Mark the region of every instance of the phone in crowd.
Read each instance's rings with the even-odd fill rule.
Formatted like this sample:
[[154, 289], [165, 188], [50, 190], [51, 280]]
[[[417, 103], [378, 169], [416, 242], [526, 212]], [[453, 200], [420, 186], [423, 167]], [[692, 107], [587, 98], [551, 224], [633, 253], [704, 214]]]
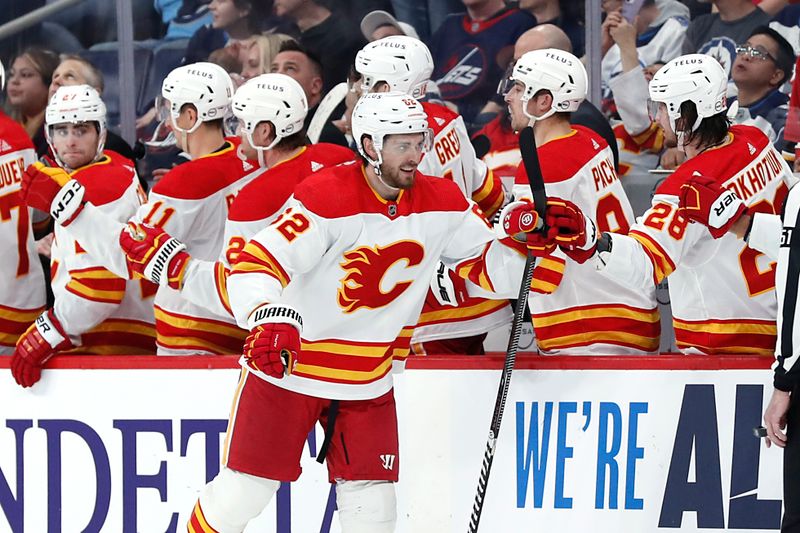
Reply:
[[638, 14], [645, 0], [623, 0], [621, 8], [621, 14], [626, 20], [632, 24], [635, 18]]

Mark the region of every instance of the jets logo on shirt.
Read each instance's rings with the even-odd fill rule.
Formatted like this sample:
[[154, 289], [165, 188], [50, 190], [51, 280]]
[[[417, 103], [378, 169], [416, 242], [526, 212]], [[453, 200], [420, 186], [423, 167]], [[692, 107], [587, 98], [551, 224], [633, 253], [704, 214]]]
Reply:
[[489, 66], [485, 52], [476, 46], [471, 44], [465, 44], [454, 51], [446, 62], [446, 72], [437, 82], [443, 99], [456, 99], [461, 98], [470, 93], [482, 83]]
[[718, 61], [725, 71], [727, 76], [730, 78], [731, 69], [736, 55], [736, 42], [728, 37], [721, 36], [710, 39], [700, 47], [697, 53], [712, 56]]
[[363, 246], [344, 253], [340, 265], [345, 273], [338, 291], [338, 303], [346, 313], [352, 313], [361, 308], [377, 309], [391, 303], [403, 293], [413, 282], [416, 275], [408, 270], [420, 264], [425, 256], [422, 245], [415, 241], [404, 240], [395, 242], [384, 247], [378, 246], [373, 247]]

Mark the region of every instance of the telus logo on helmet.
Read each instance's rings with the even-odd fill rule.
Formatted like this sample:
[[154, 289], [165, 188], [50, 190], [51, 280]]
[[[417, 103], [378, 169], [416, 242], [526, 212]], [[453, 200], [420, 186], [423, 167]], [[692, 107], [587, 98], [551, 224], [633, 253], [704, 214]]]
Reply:
[[285, 90], [283, 86], [263, 83], [260, 83], [255, 86], [259, 89], [272, 90], [278, 92], [284, 92]]
[[704, 62], [700, 59], [692, 58], [694, 59], [686, 59], [676, 60], [674, 64], [676, 66], [698, 64]]
[[572, 62], [568, 58], [548, 52], [548, 53], [545, 54], [546, 57], [559, 61], [570, 66], [572, 65]]
[[214, 76], [210, 73], [194, 69], [187, 69], [186, 72], [187, 74], [194, 75], [206, 78], [211, 78]]

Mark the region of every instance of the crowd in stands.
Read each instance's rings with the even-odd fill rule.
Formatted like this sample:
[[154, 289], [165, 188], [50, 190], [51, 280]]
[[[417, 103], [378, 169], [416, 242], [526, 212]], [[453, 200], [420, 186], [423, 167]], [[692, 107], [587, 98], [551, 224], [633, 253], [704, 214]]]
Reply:
[[[455, 124], [444, 144], [434, 143], [432, 155], [440, 160], [435, 170], [459, 182], [447, 165], [448, 153], [455, 152], [464, 175], [462, 192], [482, 207], [489, 219], [512, 200], [520, 153], [508, 96], [514, 85], [514, 62], [533, 50], [558, 49], [588, 62], [584, 2], [560, 0], [421, 0], [134, 0], [136, 140], [120, 138], [117, 44], [113, 10], [105, 0], [89, 0], [0, 43], [6, 72], [4, 107], [7, 115], [23, 127], [39, 157], [51, 155], [44, 116], [49, 100], [61, 86], [88, 85], [102, 98], [107, 109], [104, 147], [134, 162], [144, 192], [152, 188], [170, 170], [193, 158], [179, 132], [166, 128], [161, 83], [174, 68], [206, 61], [229, 73], [233, 90], [266, 73], [281, 73], [295, 80], [304, 93], [308, 111], [301, 117], [308, 141], [357, 148], [349, 118], [361, 94], [382, 91], [381, 83], [395, 91], [391, 76], [398, 76], [396, 63], [367, 57], [374, 43], [406, 50], [403, 39], [421, 41], [433, 70], [420, 74], [419, 94], [408, 93], [424, 102], [435, 135]], [[635, 13], [621, 0], [601, 0], [600, 65], [585, 65], [601, 73], [601, 101], [577, 101], [559, 126], [587, 132], [608, 145], [608, 158], [624, 186], [628, 179], [646, 180], [652, 191], [662, 177], [651, 170], [673, 171], [686, 161], [686, 151], [668, 144], [649, 102], [648, 83], [665, 64], [684, 54], [697, 53], [713, 57], [728, 76], [727, 103], [730, 123], [757, 126], [794, 170], [800, 169], [794, 146], [800, 139], [800, 88], [794, 73], [800, 50], [800, 3], [786, 0], [644, 0]], [[416, 352], [480, 353], [488, 328], [468, 332], [463, 343], [446, 344], [442, 335], [414, 339]], [[42, 0], [16, 6], [0, 18], [10, 20], [46, 3]], [[49, 270], [51, 237], [38, 233], [44, 268]], [[235, 116], [222, 122], [228, 137], [236, 134]], [[424, 317], [440, 317], [445, 312], [435, 306], [422, 312]], [[511, 319], [505, 305], [494, 309], [506, 324]], [[484, 300], [477, 298], [468, 305], [485, 310]], [[635, 353], [656, 351], [651, 342]]]

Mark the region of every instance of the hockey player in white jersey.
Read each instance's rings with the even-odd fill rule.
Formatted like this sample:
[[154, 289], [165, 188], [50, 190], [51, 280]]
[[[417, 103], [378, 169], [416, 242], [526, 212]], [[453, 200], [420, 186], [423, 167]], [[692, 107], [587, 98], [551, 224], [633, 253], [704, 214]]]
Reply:
[[[8, 355], [12, 353], [19, 337], [36, 317], [43, 311], [45, 304], [45, 280], [35, 246], [29, 211], [21, 200], [20, 187], [25, 169], [35, 161], [35, 150], [31, 141], [24, 129], [0, 109], [0, 239], [4, 252], [0, 257], [0, 272], [4, 279], [0, 286], [0, 355]], [[4, 86], [5, 74], [0, 62], [0, 91]]]
[[[102, 259], [86, 252], [81, 242], [71, 236], [65, 226], [56, 225], [51, 254], [52, 287], [55, 298], [54, 306], [39, 317], [20, 339], [11, 362], [12, 373], [18, 384], [27, 387], [38, 381], [42, 366], [57, 352], [149, 354], [155, 353], [155, 334], [152, 297], [156, 289], [148, 282], [123, 279], [104, 268]], [[92, 201], [100, 211], [118, 224], [126, 221], [142, 204], [144, 197], [132, 162], [116, 153], [104, 149], [106, 130], [106, 107], [97, 92], [87, 84], [59, 88], [48, 103], [45, 115], [45, 135], [58, 166], [38, 162], [26, 169], [26, 177], [66, 183], [71, 181], [81, 186], [86, 199]], [[23, 189], [23, 193], [32, 198], [36, 193]]]
[[[220, 66], [209, 63], [195, 63], [174, 69], [162, 83], [163, 112], [176, 135], [177, 145], [191, 156], [192, 160], [171, 169], [153, 188], [147, 201], [130, 221], [161, 227], [181, 241], [192, 255], [204, 260], [215, 261], [224, 247], [224, 224], [229, 208], [238, 191], [262, 171], [254, 163], [240, 160], [237, 154], [238, 139], [225, 139], [223, 119], [229, 114], [233, 85], [228, 74]], [[235, 353], [239, 350], [244, 336], [231, 317], [213, 313], [184, 299], [179, 292], [181, 275], [186, 263], [174, 262], [175, 270], [160, 278], [155, 303], [158, 354], [174, 355]], [[119, 244], [119, 236], [125, 225], [107, 218], [90, 202], [85, 202], [79, 185], [70, 183], [53, 192], [52, 184], [43, 179], [32, 181], [30, 190], [43, 189], [38, 206], [53, 212], [58, 224], [71, 220], [69, 231], [94, 257], [102, 257], [108, 269], [119, 275], [131, 276], [126, 257]], [[55, 211], [51, 206], [61, 206]]]
[[797, 180], [764, 134], [752, 126], [730, 126], [726, 114], [727, 75], [714, 57], [691, 53], [672, 60], [656, 73], [649, 87], [650, 97], [658, 106], [656, 119], [664, 130], [667, 141], [684, 149], [688, 159], [657, 188], [650, 208], [626, 236], [604, 233], [599, 238], [593, 224], [579, 212], [569, 213], [554, 223], [574, 241], [563, 248], [589, 260], [605, 277], [647, 290], [668, 275], [676, 343], [684, 353], [724, 354], [739, 353], [772, 355], [776, 340], [775, 262], [767, 256], [712, 225], [690, 224], [684, 213], [701, 208], [697, 201], [679, 210], [679, 199], [688, 181], [696, 176], [736, 192], [750, 210], [774, 214], [779, 210], [787, 191]]
[[239, 121], [241, 141], [239, 152], [243, 160], [257, 161], [265, 171], [243, 188], [232, 203], [225, 225], [225, 247], [216, 262], [191, 257], [187, 251], [180, 252], [161, 264], [162, 269], [147, 269], [146, 264], [154, 264], [160, 250], [176, 245], [177, 241], [166, 233], [162, 227], [138, 225], [133, 239], [128, 231], [121, 234], [120, 243], [127, 255], [131, 269], [150, 279], [157, 277], [173, 263], [187, 263], [178, 285], [184, 298], [219, 315], [231, 315], [226, 285], [231, 266], [246, 243], [259, 231], [267, 226], [285, 210], [296, 185], [313, 172], [354, 159], [355, 155], [347, 148], [327, 143], [308, 145], [303, 125], [308, 109], [305, 93], [298, 82], [283, 74], [269, 73], [251, 79], [238, 89], [233, 98], [233, 113]]
[[[421, 353], [456, 353], [483, 354], [482, 341], [488, 331], [509, 323], [511, 318], [510, 306], [506, 302], [476, 298], [464, 298], [467, 292], [461, 287], [452, 287], [449, 283], [462, 284], [455, 274], [445, 276], [437, 275], [432, 282], [432, 290], [413, 336], [413, 348]], [[462, 117], [443, 105], [429, 102], [421, 102], [433, 133], [432, 150], [424, 155], [419, 167], [419, 171], [427, 175], [449, 179], [456, 183], [466, 198], [470, 198], [479, 205], [487, 219], [491, 219], [505, 200], [501, 182], [475, 154]], [[362, 92], [399, 91], [418, 99], [424, 96], [434, 68], [432, 57], [426, 45], [417, 39], [405, 36], [390, 36], [367, 44], [356, 56], [355, 68], [362, 76]], [[443, 300], [442, 289], [450, 296]]]
[[420, 104], [408, 95], [396, 92], [364, 95], [353, 110], [353, 130], [362, 160], [322, 170], [297, 185], [291, 206], [282, 216], [254, 237], [241, 252], [228, 281], [231, 307], [240, 324], [250, 330], [241, 361], [243, 372], [234, 400], [222, 470], [203, 490], [189, 522], [190, 532], [238, 533], [269, 503], [282, 481], [293, 481], [301, 474], [299, 461], [307, 433], [319, 419], [326, 429], [327, 459], [330, 481], [335, 483], [342, 533], [393, 533], [397, 514], [394, 488], [400, 464], [392, 376], [393, 361], [402, 361], [409, 353], [410, 329], [414, 327], [439, 258], [459, 274], [504, 298], [518, 291], [524, 259], [518, 248], [499, 241], [471, 201], [450, 181], [426, 176], [416, 170], [429, 141], [428, 122]]
[[[588, 83], [585, 69], [580, 60], [570, 53], [556, 49], [542, 49], [525, 53], [516, 61], [511, 78], [514, 83], [505, 98], [510, 110], [513, 130], [518, 131], [529, 125], [533, 126], [541, 169], [548, 195], [562, 198], [562, 210], [574, 205], [597, 220], [601, 231], [626, 233], [634, 221], [633, 211], [614, 169], [613, 154], [604, 139], [588, 128], [570, 124], [569, 113], [576, 110], [586, 96]], [[591, 267], [572, 260], [560, 250], [554, 250], [552, 255], [541, 260], [534, 270], [529, 302], [537, 344], [541, 352], [555, 355], [576, 354], [645, 354], [657, 351], [660, 337], [660, 322], [653, 286], [646, 289], [630, 288], [625, 281], [606, 280]], [[504, 208], [506, 212], [525, 207], [532, 197], [525, 166], [519, 165], [513, 192], [516, 202]], [[575, 320], [579, 320], [582, 327], [575, 329]]]

